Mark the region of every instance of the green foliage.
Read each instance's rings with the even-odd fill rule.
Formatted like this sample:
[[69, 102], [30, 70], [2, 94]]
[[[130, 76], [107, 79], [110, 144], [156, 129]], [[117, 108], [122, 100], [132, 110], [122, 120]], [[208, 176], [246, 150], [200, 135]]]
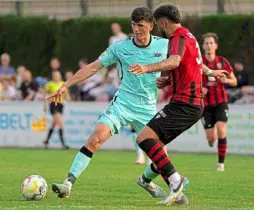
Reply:
[[[24, 18], [13, 16], [2, 16], [0, 19], [0, 53], [7, 52], [11, 54], [12, 58], [12, 64], [15, 66], [22, 64], [26, 65], [36, 74], [47, 75], [48, 66], [51, 57], [56, 56], [60, 58], [63, 68], [75, 70], [78, 68], [77, 64], [79, 59], [84, 56], [87, 57], [90, 62], [97, 58], [108, 46], [108, 41], [111, 34], [111, 23], [118, 22], [122, 27], [123, 32], [128, 34], [131, 33], [130, 18], [111, 18], [97, 17], [74, 19], [63, 21], [51, 20], [45, 17]], [[192, 33], [201, 41], [202, 34], [209, 32], [214, 32], [218, 34], [219, 38], [219, 49], [218, 54], [225, 56], [232, 62], [237, 58], [243, 58], [249, 67], [254, 66], [254, 52], [253, 48], [254, 44], [254, 20], [253, 15], [216, 15], [199, 18], [197, 17], [188, 17], [183, 21], [183, 25], [189, 28]], [[153, 33], [156, 33], [156, 27], [155, 29]]]

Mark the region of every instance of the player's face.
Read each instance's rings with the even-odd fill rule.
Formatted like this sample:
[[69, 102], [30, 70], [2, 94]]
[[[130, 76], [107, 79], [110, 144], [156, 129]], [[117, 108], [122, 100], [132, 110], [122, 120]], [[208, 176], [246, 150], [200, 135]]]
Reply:
[[153, 23], [145, 22], [147, 21], [141, 20], [143, 21], [136, 22], [132, 21], [132, 28], [134, 35], [137, 40], [142, 40], [146, 38], [148, 36], [150, 36], [150, 32], [153, 28]]
[[208, 37], [204, 39], [203, 48], [206, 54], [215, 54], [216, 51], [218, 47], [218, 45], [215, 41], [213, 37]]

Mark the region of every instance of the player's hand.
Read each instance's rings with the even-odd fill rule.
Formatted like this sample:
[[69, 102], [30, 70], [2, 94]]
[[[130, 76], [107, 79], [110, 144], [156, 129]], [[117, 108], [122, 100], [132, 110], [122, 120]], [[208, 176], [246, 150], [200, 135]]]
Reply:
[[210, 76], [218, 78], [222, 78], [227, 76], [228, 75], [228, 71], [224, 70], [213, 70], [211, 75]]
[[226, 84], [228, 83], [228, 80], [225, 76], [220, 78], [221, 83]]
[[203, 87], [202, 88], [202, 94], [201, 92], [202, 97], [205, 97], [208, 92], [208, 89]]
[[169, 81], [168, 77], [160, 77], [156, 79], [156, 84], [157, 88], [161, 89], [167, 86], [168, 84], [169, 86]]
[[55, 103], [56, 106], [59, 102], [60, 105], [62, 103], [62, 99], [61, 101], [63, 95], [68, 89], [66, 85], [62, 85], [64, 86], [61, 86], [57, 92], [51, 96], [47, 98], [47, 101], [50, 103]]
[[148, 72], [148, 68], [146, 66], [139, 64], [135, 64], [131, 66], [130, 66], [128, 70], [138, 76], [139, 75], [143, 74], [147, 72]]

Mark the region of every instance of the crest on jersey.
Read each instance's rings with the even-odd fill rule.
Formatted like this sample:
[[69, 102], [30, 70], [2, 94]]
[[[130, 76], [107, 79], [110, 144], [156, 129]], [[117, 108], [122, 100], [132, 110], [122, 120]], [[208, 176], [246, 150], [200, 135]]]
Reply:
[[222, 64], [220, 63], [215, 64], [217, 65], [217, 68], [222, 68]]
[[154, 53], [155, 57], [161, 57], [162, 53], [158, 51], [157, 51]]

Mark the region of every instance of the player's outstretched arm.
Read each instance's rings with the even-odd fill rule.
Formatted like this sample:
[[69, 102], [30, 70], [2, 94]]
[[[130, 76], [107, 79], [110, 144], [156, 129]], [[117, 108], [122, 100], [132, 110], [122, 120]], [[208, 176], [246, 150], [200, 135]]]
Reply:
[[89, 64], [82, 69], [78, 70], [73, 76], [66, 81], [64, 85], [67, 87], [69, 87], [75, 84], [83, 81], [87, 79], [92, 76], [103, 67], [100, 61], [98, 60], [95, 61]]
[[92, 76], [103, 67], [100, 61], [98, 60], [97, 60], [82, 68], [84, 69], [81, 69], [77, 72], [63, 84], [63, 86], [55, 93], [51, 96], [46, 99], [51, 103], [52, 102], [54, 102], [55, 104], [59, 103], [63, 103], [61, 101], [61, 96], [67, 92], [69, 87], [75, 84], [83, 81], [87, 79]]
[[180, 65], [181, 60], [181, 56], [174, 54], [176, 55], [172, 55], [168, 58], [160, 62], [152, 64], [147, 65], [135, 64], [129, 67], [129, 71], [132, 72], [137, 75], [143, 74], [149, 72], [160, 72], [172, 70], [176, 68]]
[[206, 75], [212, 77], [224, 78], [225, 77], [228, 75], [228, 71], [224, 70], [216, 70], [216, 71], [209, 69], [206, 65], [202, 64], [202, 72]]

